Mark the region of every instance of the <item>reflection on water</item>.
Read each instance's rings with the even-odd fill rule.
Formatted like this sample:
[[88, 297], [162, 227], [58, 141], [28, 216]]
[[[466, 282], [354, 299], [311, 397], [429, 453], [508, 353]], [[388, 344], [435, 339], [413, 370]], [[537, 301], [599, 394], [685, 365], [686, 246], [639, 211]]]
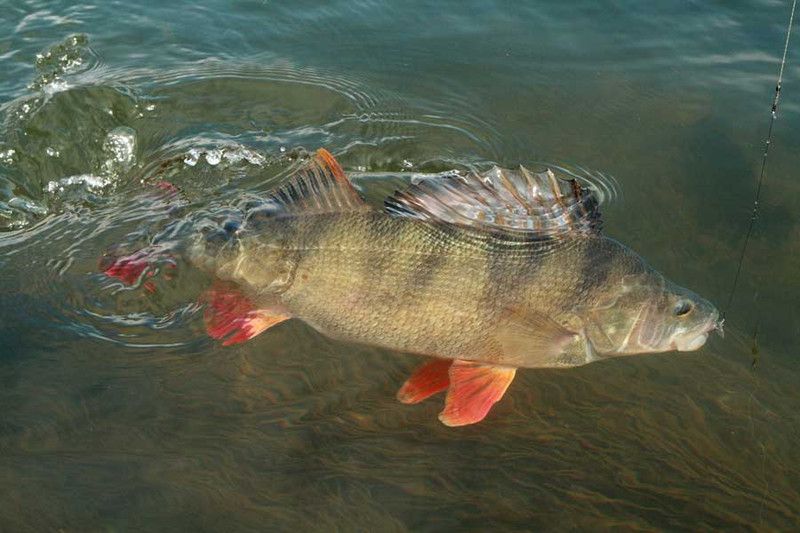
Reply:
[[[800, 236], [797, 180], [798, 98], [791, 91], [798, 72], [790, 62], [758, 229], [723, 339], [714, 338], [701, 352], [625, 358], [569, 370], [521, 371], [506, 397], [480, 425], [454, 429], [438, 423], [441, 397], [410, 407], [396, 402], [395, 391], [419, 362], [415, 356], [333, 342], [297, 321], [286, 322], [246, 344], [225, 349], [205, 335], [196, 295], [208, 279], [182, 265], [156, 275], [157, 291], [125, 286], [98, 273], [100, 256], [179, 234], [189, 222], [218, 219], [285, 180], [305, 152], [323, 146], [334, 152], [368, 197], [377, 203], [416, 174], [553, 161], [607, 187], [604, 205], [607, 232], [632, 246], [669, 277], [720, 304], [725, 302], [746, 226], [781, 43], [786, 6], [773, 4], [642, 6], [636, 3], [517, 6], [480, 2], [421, 5], [339, 1], [292, 6], [264, 3], [126, 6], [126, 23], [107, 5], [12, 2], [0, 42], [0, 333], [0, 531], [289, 530], [349, 531], [721, 529], [788, 530], [796, 525], [799, 496], [800, 368], [797, 363]], [[759, 367], [753, 372], [750, 335], [757, 316], [761, 325]], [[163, 180], [177, 187], [181, 202], [157, 186]]]

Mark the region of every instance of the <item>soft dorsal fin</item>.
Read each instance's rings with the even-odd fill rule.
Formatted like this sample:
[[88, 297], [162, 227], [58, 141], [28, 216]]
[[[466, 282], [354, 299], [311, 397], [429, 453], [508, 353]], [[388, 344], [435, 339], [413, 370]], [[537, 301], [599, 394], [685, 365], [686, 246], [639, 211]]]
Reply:
[[521, 166], [517, 171], [494, 167], [487, 172], [462, 175], [454, 173], [443, 174], [423, 180], [385, 200], [385, 209], [390, 214], [470, 226], [507, 233], [519, 233], [531, 238], [550, 238], [569, 232], [599, 233], [601, 225], [599, 203], [593, 189], [581, 186], [575, 179], [558, 178], [552, 171], [533, 172]]
[[280, 204], [280, 209], [285, 212], [313, 214], [363, 210], [370, 209], [369, 205], [364, 201], [348, 179], [342, 168], [333, 156], [326, 149], [319, 149], [306, 165], [301, 168], [287, 183], [270, 193], [269, 199], [274, 202]]

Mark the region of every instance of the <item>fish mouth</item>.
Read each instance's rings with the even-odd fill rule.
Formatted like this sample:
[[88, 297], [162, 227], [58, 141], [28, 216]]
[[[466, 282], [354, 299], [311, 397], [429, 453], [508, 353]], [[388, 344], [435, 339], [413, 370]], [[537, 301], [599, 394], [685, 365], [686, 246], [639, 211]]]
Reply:
[[683, 352], [697, 350], [705, 344], [709, 336], [712, 331], [717, 331], [720, 336], [724, 338], [724, 334], [723, 327], [724, 319], [719, 319], [718, 313], [714, 313], [700, 333], [694, 336], [683, 339], [676, 339], [674, 344], [675, 350]]
[[676, 350], [681, 352], [692, 351], [696, 350], [703, 346], [707, 340], [709, 335], [709, 331], [700, 334], [692, 338], [687, 342], [677, 342], [676, 340], [675, 346]]
[[700, 348], [705, 344], [712, 331], [716, 331], [721, 337], [725, 337], [722, 327], [725, 319], [719, 319], [719, 313], [714, 312], [696, 335], [692, 336], [686, 335], [681, 338], [675, 339], [673, 345], [676, 350], [680, 352], [691, 352]]

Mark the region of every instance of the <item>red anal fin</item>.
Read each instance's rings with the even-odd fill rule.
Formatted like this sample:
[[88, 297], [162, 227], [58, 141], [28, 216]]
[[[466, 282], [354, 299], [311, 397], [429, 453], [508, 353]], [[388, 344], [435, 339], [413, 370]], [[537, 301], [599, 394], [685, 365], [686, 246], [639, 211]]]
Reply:
[[453, 360], [443, 359], [434, 359], [425, 363], [416, 370], [405, 382], [397, 394], [397, 397], [400, 402], [407, 404], [414, 404], [420, 402], [437, 393], [446, 389], [450, 383], [448, 372]]
[[500, 400], [515, 376], [516, 368], [455, 360], [449, 370], [450, 387], [447, 394], [445, 408], [439, 415], [439, 419], [447, 426], [461, 426], [475, 423], [484, 419], [493, 405]]
[[290, 318], [288, 315], [277, 314], [265, 309], [258, 309], [244, 296], [240, 290], [232, 286], [216, 286], [207, 291], [201, 299], [208, 304], [204, 316], [207, 332], [212, 338], [220, 339], [227, 337], [222, 344], [226, 346], [243, 342], [256, 336], [273, 326]]

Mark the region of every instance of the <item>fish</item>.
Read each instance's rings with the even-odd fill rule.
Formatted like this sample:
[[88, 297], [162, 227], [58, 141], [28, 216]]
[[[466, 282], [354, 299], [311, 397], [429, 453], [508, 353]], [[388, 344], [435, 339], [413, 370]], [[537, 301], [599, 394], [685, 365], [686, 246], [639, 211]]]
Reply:
[[[485, 172], [451, 173], [420, 180], [388, 197], [380, 208], [365, 201], [332, 154], [320, 148], [291, 179], [242, 212], [241, 219], [225, 223], [213, 235], [198, 231], [188, 237], [182, 252], [189, 263], [213, 275], [216, 281], [201, 297], [207, 334], [227, 345], [242, 343], [290, 319], [299, 320], [332, 339], [420, 355], [427, 358], [400, 387], [396, 397], [404, 404], [416, 404], [440, 392], [447, 393], [438, 419], [448, 427], [479, 423], [505, 394], [519, 369], [570, 368], [627, 355], [698, 350], [721, 325], [717, 309], [708, 301], [666, 279], [635, 252], [602, 232], [600, 201], [593, 187], [543, 171], [494, 167]], [[106, 265], [106, 273], [129, 282], [142, 274], [149, 252], [139, 252]]]

